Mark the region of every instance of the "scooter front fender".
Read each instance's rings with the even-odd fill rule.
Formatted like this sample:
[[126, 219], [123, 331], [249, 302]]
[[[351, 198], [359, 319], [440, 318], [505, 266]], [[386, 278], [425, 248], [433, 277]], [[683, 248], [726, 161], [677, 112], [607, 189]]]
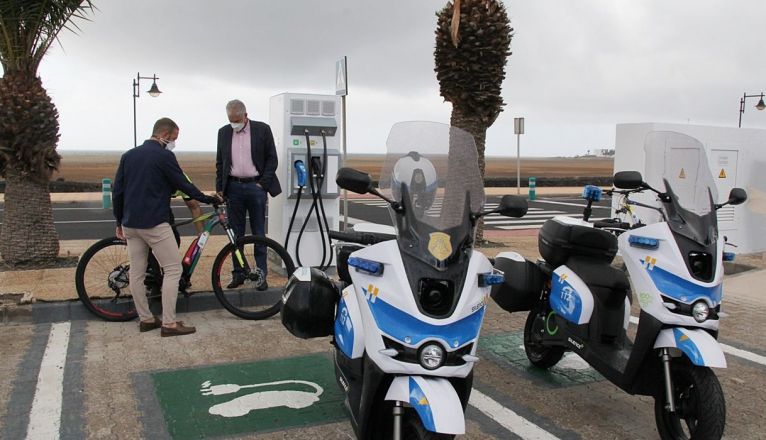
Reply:
[[426, 429], [432, 432], [460, 435], [465, 433], [465, 419], [461, 401], [456, 391], [450, 382], [443, 378], [419, 376], [398, 376], [392, 382], [384, 400], [407, 402], [415, 409]]
[[694, 365], [718, 368], [726, 368], [727, 364], [724, 354], [717, 340], [704, 330], [700, 329], [692, 329], [675, 327], [661, 330], [655, 342], [654, 348], [677, 348], [683, 352], [691, 361]]

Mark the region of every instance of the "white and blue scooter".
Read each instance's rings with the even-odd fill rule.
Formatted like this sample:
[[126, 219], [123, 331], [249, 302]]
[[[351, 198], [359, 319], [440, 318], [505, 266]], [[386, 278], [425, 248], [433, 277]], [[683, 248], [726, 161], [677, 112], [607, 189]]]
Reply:
[[478, 340], [491, 284], [503, 282], [486, 256], [473, 249], [476, 224], [480, 217], [492, 212], [521, 218], [526, 212], [527, 202], [521, 198], [506, 195], [493, 211], [482, 211], [485, 199], [474, 140], [468, 132], [442, 124], [423, 122], [397, 123], [392, 129], [387, 142], [387, 154], [378, 189], [374, 189], [369, 174], [343, 167], [336, 176], [339, 187], [361, 194], [373, 194], [386, 201], [395, 226], [395, 236], [371, 232], [332, 233], [334, 238], [346, 241], [338, 246], [338, 270], [341, 280], [330, 308], [333, 284], [317, 269], [299, 268], [285, 289], [282, 321], [293, 334], [303, 337], [333, 334], [336, 379], [346, 395], [346, 403], [356, 435], [361, 439], [448, 439], [465, 432], [464, 410], [470, 396]]
[[[725, 204], [737, 205], [747, 200], [744, 190], [735, 187], [726, 203], [717, 204], [716, 189], [703, 146], [692, 137], [672, 132], [653, 132], [646, 138], [645, 148], [649, 180], [634, 171], [618, 172], [614, 178], [614, 187], [628, 190], [621, 193], [655, 192], [657, 222], [628, 229], [617, 237], [582, 220], [559, 216], [543, 224], [539, 237], [539, 250], [544, 259], [534, 264], [513, 253], [496, 258], [496, 268], [505, 272], [506, 283], [493, 288], [492, 297], [505, 309], [512, 312], [530, 310], [524, 330], [524, 348], [532, 365], [546, 369], [555, 365], [566, 351], [574, 351], [607, 379], [628, 393], [654, 397], [657, 428], [662, 439], [721, 439], [725, 423], [725, 402], [721, 387], [711, 368], [726, 368], [726, 359], [717, 341], [722, 293], [724, 239], [718, 235], [716, 210]], [[632, 340], [627, 333], [631, 309], [630, 286], [641, 307], [637, 332]], [[631, 282], [622, 271], [609, 265], [619, 248]]]

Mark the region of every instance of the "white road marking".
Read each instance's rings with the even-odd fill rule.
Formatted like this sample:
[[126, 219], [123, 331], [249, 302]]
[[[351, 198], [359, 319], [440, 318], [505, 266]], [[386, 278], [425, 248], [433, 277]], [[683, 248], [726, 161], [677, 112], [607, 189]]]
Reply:
[[[725, 353], [766, 366], [766, 356], [764, 356], [744, 350], [725, 344], [718, 342], [722, 350]], [[637, 325], [639, 321], [639, 317], [630, 316], [630, 322]]]
[[58, 439], [60, 434], [61, 416], [63, 396], [63, 387], [64, 371], [71, 327], [69, 322], [52, 324], [48, 341], [42, 360], [36, 388], [31, 410], [29, 416], [29, 422], [27, 430], [27, 439]]
[[511, 432], [519, 436], [524, 439], [547, 440], [553, 440], [558, 438], [538, 426], [509, 409], [477, 390], [473, 388], [469, 401], [470, 404]]

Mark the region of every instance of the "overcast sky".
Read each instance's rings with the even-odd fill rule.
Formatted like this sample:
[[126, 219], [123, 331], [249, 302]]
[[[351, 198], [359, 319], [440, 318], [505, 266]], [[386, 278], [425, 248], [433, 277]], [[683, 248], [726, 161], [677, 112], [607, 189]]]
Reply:
[[[131, 79], [139, 72], [143, 75], [157, 74], [162, 95], [153, 99], [145, 93], [152, 81], [142, 81], [142, 94], [138, 101], [138, 139], [146, 138], [155, 119], [169, 115], [182, 126], [177, 151], [214, 150], [217, 129], [226, 123], [225, 102], [236, 97], [246, 102], [250, 118], [268, 122], [269, 97], [283, 92], [334, 93], [335, 60], [346, 54], [349, 61], [348, 132], [349, 152], [380, 152], [392, 123], [405, 120], [449, 121], [451, 106], [439, 96], [433, 61], [435, 12], [445, 4], [445, 0], [407, 0], [385, 1], [357, 0], [218, 0], [94, 0], [98, 8], [90, 22], [80, 22], [80, 35], [62, 31], [61, 46], [53, 46], [39, 72], [60, 113], [62, 151], [81, 149], [127, 149], [133, 142]], [[614, 146], [615, 124], [629, 122], [661, 122], [736, 126], [741, 95], [766, 91], [765, 1], [675, 0], [505, 0], [514, 33], [503, 93], [507, 107], [488, 132], [488, 155], [515, 155], [514, 117], [526, 116], [526, 134], [522, 136], [522, 155], [543, 156], [583, 154], [588, 149]], [[753, 109], [758, 100], [750, 98], [743, 119], [743, 127], [766, 128], [766, 113]]]

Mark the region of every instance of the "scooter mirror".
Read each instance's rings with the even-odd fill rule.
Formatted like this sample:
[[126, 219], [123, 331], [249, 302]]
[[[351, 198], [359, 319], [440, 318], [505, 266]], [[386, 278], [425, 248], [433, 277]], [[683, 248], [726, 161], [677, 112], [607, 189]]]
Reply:
[[336, 184], [340, 187], [358, 194], [364, 194], [368, 193], [373, 189], [371, 177], [368, 174], [358, 170], [346, 167], [339, 169], [336, 176]]
[[620, 171], [614, 175], [613, 183], [614, 187], [624, 189], [635, 189], [643, 187], [643, 179], [641, 173], [636, 171]]
[[747, 194], [745, 190], [741, 188], [733, 188], [730, 192], [728, 201], [727, 203], [731, 205], [738, 205], [744, 203], [747, 199]]
[[527, 214], [528, 204], [526, 199], [519, 196], [509, 195], [502, 196], [502, 198], [496, 212], [497, 212], [504, 216], [520, 218]]

